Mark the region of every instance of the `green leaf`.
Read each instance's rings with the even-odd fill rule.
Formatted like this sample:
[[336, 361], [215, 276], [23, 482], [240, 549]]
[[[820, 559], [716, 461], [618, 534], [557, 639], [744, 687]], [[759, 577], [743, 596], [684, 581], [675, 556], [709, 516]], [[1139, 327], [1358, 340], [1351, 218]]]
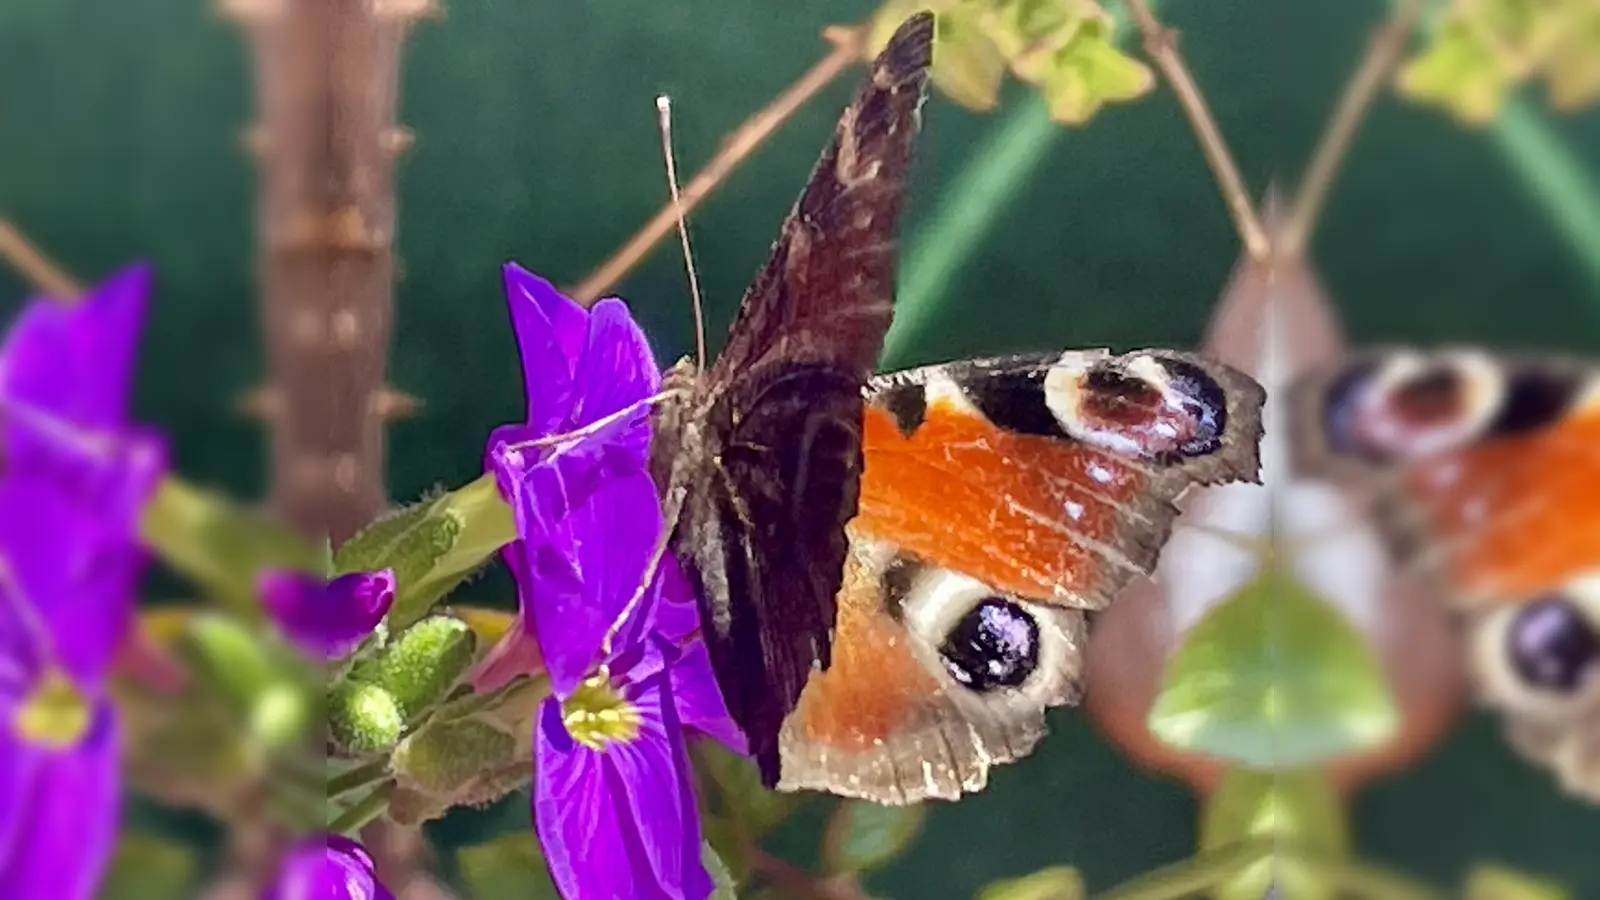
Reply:
[[1586, 8], [1579, 2], [1569, 2], [1571, 22], [1567, 23], [1547, 53], [1543, 67], [1548, 86], [1551, 105], [1560, 110], [1573, 111], [1600, 99], [1600, 8], [1592, 7]]
[[144, 832], [124, 830], [120, 835], [107, 873], [96, 896], [97, 900], [178, 900], [189, 895], [189, 889], [198, 874], [200, 861], [197, 852], [189, 846]]
[[535, 835], [530, 830], [506, 835], [485, 843], [457, 850], [457, 862], [461, 880], [468, 887], [471, 900], [560, 900]]
[[951, 100], [965, 108], [982, 111], [993, 109], [998, 103], [1000, 90], [1007, 70], [1007, 60], [985, 29], [982, 20], [985, 11], [978, 4], [963, 4], [937, 17], [934, 61], [931, 76], [932, 83]]
[[1399, 718], [1382, 669], [1370, 647], [1337, 610], [1323, 602], [1291, 576], [1270, 565], [1234, 596], [1210, 610], [1193, 628], [1168, 663], [1159, 693], [1146, 721], [1154, 736], [1174, 747], [1262, 768], [1293, 768], [1314, 764], [1378, 745], [1392, 737]]
[[858, 873], [880, 867], [908, 848], [920, 832], [925, 816], [925, 809], [922, 805], [888, 806], [857, 800], [842, 800], [831, 818], [823, 836], [821, 855], [822, 868], [827, 874]]
[[[1340, 858], [1348, 852], [1348, 841], [1341, 804], [1323, 774], [1315, 769], [1281, 773], [1231, 769], [1224, 774], [1215, 791], [1206, 799], [1201, 828], [1201, 850], [1212, 851], [1257, 838], [1292, 842], [1326, 857]], [[1305, 900], [1327, 900], [1335, 895], [1335, 886], [1327, 882], [1319, 872], [1297, 864], [1295, 860], [1277, 857], [1250, 865], [1215, 889], [1216, 900], [1259, 900], [1274, 882], [1284, 896]]]
[[219, 493], [189, 485], [170, 475], [162, 481], [140, 515], [139, 538], [169, 566], [194, 581], [235, 614], [253, 621], [261, 617], [256, 585], [257, 575], [266, 567], [318, 572], [321, 555], [318, 548], [281, 524], [243, 508]]
[[1081, 875], [1074, 867], [1056, 866], [1047, 868], [1026, 876], [994, 882], [982, 888], [976, 896], [976, 900], [1082, 900], [1088, 895]]
[[1484, 865], [1476, 868], [1469, 873], [1464, 890], [1464, 900], [1571, 900], [1572, 894], [1564, 888], [1548, 880], [1538, 879], [1498, 866]]
[[334, 555], [334, 574], [392, 569], [396, 578], [396, 597], [386, 620], [390, 628], [398, 631], [423, 617], [437, 602], [486, 565], [500, 548], [517, 538], [510, 508], [502, 499], [492, 474], [487, 474], [457, 490], [401, 508], [374, 521], [339, 548]]
[[1080, 21], [1065, 44], [1046, 55], [1029, 57], [1019, 62], [1018, 77], [1037, 83], [1055, 121], [1075, 125], [1086, 124], [1104, 105], [1138, 99], [1153, 89], [1156, 79], [1151, 68], [1116, 47], [1114, 31], [1108, 19], [1094, 18]]
[[1471, 125], [1485, 125], [1495, 118], [1517, 77], [1504, 59], [1486, 43], [1482, 34], [1460, 19], [1452, 19], [1440, 25], [1426, 49], [1402, 67], [1397, 76], [1397, 90], [1416, 101], [1440, 107], [1464, 123]]
[[734, 819], [742, 833], [752, 838], [760, 838], [785, 820], [802, 802], [802, 795], [767, 790], [761, 783], [759, 773], [752, 760], [734, 753], [713, 740], [698, 740], [690, 752], [702, 785], [711, 790], [702, 789], [702, 793], [711, 803], [714, 812]]

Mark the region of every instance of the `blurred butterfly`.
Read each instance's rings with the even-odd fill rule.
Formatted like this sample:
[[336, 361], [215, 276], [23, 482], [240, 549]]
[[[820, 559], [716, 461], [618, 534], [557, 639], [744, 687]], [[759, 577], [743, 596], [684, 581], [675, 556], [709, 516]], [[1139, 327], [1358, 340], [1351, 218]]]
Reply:
[[1435, 351], [1377, 350], [1348, 356], [1303, 378], [1295, 387], [1291, 404], [1298, 466], [1309, 475], [1330, 478], [1370, 497], [1375, 518], [1389, 541], [1393, 562], [1423, 574], [1462, 616], [1472, 677], [1485, 701], [1505, 714], [1509, 739], [1525, 755], [1554, 771], [1567, 790], [1600, 803], [1600, 367], [1584, 361], [1546, 356], [1507, 356], [1454, 347]]

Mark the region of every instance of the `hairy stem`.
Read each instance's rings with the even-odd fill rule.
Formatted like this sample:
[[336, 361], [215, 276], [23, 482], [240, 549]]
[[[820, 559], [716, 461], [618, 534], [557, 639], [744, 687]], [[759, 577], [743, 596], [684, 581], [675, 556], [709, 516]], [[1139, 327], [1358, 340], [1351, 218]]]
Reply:
[[47, 257], [34, 245], [8, 220], [0, 217], [0, 256], [38, 289], [53, 298], [63, 301], [73, 301], [83, 294], [83, 288], [70, 276]]
[[1339, 166], [1347, 153], [1357, 128], [1404, 52], [1407, 42], [1428, 0], [1400, 0], [1388, 18], [1372, 37], [1367, 52], [1346, 88], [1292, 202], [1288, 219], [1275, 250], [1288, 258], [1302, 253]]
[[1173, 32], [1160, 23], [1144, 0], [1124, 0], [1143, 37], [1146, 53], [1168, 81], [1198, 138], [1203, 152], [1217, 180], [1246, 250], [1253, 259], [1266, 260], [1271, 251], [1271, 242], [1256, 212], [1254, 203], [1228, 147], [1208, 106], [1177, 50]]
[[[864, 30], [861, 26], [827, 28], [823, 36], [833, 45], [830, 51], [774, 99], [747, 119], [724, 139], [721, 149], [689, 182], [681, 192], [681, 214], [687, 215], [790, 118], [822, 89], [860, 59]], [[643, 260], [672, 230], [679, 214], [679, 206], [669, 201], [621, 247], [578, 284], [566, 291], [577, 302], [588, 305], [614, 286]]]

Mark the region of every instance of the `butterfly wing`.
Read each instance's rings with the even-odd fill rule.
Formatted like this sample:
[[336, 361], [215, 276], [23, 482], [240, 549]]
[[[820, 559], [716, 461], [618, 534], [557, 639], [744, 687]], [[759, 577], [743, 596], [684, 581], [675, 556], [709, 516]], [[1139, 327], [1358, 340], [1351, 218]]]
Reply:
[[932, 59], [933, 16], [919, 13], [904, 23], [872, 65], [871, 74], [850, 103], [756, 279], [745, 295], [725, 347], [701, 384], [695, 403], [705, 414], [692, 441], [698, 446], [673, 464], [691, 472], [673, 547], [702, 600], [703, 627], [712, 663], [731, 714], [744, 731], [768, 786], [778, 783], [778, 732], [814, 665], [826, 667], [848, 541], [844, 525], [855, 514], [860, 465], [861, 391], [875, 364], [892, 317], [895, 238], [906, 174]]
[[1485, 699], [1508, 714], [1513, 744], [1557, 771], [1569, 788], [1600, 801], [1600, 459], [1600, 370], [1586, 361], [1543, 356], [1503, 357], [1469, 349], [1450, 348], [1431, 352], [1395, 349], [1370, 351], [1315, 373], [1296, 386], [1292, 404], [1299, 468], [1367, 491], [1397, 563], [1427, 575], [1437, 591], [1462, 613], [1475, 680]]
[[851, 522], [852, 556], [840, 602], [833, 668], [815, 674], [783, 731], [783, 789], [819, 789], [893, 804], [959, 796], [983, 788], [990, 766], [1026, 756], [1044, 732], [1044, 712], [1081, 697], [1082, 655], [1090, 612], [1104, 608], [1129, 580], [1152, 569], [1177, 515], [1176, 499], [1191, 485], [1256, 479], [1264, 393], [1255, 382], [1237, 371], [1189, 354], [1148, 350], [1122, 355], [1076, 352], [965, 362], [886, 375], [872, 381], [864, 419], [865, 459], [858, 516]]

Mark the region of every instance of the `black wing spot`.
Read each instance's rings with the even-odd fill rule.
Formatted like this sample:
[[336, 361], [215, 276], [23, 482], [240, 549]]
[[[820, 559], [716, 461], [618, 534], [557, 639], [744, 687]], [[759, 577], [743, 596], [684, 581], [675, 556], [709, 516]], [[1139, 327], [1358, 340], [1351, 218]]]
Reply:
[[1067, 434], [1047, 404], [1044, 382], [1046, 369], [1028, 371], [1000, 372], [979, 375], [969, 380], [957, 380], [962, 391], [989, 422], [1002, 429], [1016, 433], [1056, 438], [1068, 438]]
[[917, 430], [925, 419], [927, 410], [926, 390], [922, 383], [903, 383], [881, 393], [872, 401], [891, 414], [902, 436], [909, 436]]
[[975, 692], [985, 693], [1002, 688], [1018, 688], [1038, 669], [1040, 658], [1040, 628], [1033, 616], [1015, 602], [999, 596], [992, 596], [983, 600], [962, 618], [948, 634], [939, 651], [947, 670], [954, 680]]
[[1563, 417], [1575, 402], [1586, 380], [1575, 372], [1559, 372], [1546, 369], [1524, 368], [1508, 373], [1505, 397], [1488, 431], [1489, 436], [1507, 436], [1534, 431], [1550, 426]]

